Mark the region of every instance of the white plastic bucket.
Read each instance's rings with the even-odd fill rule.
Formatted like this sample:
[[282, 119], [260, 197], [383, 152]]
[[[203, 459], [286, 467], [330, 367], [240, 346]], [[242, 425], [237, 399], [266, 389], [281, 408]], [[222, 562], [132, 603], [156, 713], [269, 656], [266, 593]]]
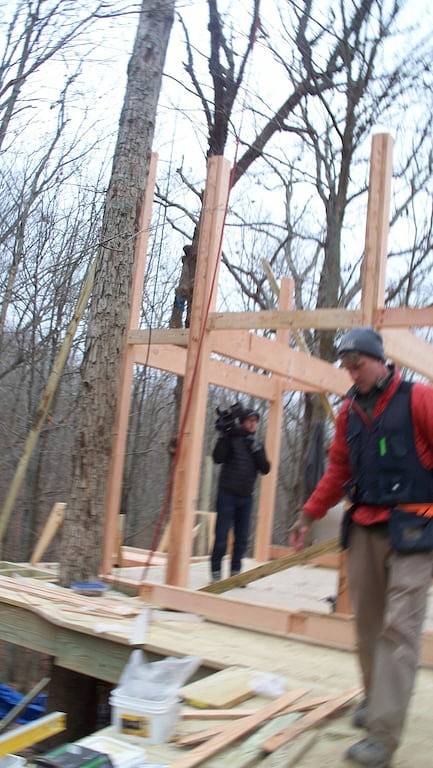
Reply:
[[119, 694], [114, 691], [110, 695], [111, 715], [112, 724], [118, 732], [135, 738], [137, 743], [160, 744], [165, 743], [171, 736], [176, 726], [180, 710], [180, 701], [176, 699], [146, 700], [133, 698]]

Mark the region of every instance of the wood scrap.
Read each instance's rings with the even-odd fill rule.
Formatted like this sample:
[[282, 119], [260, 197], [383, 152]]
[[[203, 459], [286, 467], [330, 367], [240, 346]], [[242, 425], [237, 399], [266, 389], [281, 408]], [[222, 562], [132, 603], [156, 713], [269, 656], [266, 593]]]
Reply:
[[311, 558], [337, 549], [339, 545], [339, 540], [336, 538], [324, 542], [318, 543], [306, 548], [300, 552], [294, 552], [279, 559], [270, 561], [240, 574], [211, 584], [198, 591], [216, 594], [220, 594], [240, 586], [244, 586], [252, 582], [296, 565], [304, 564]]
[[254, 693], [251, 683], [253, 676], [258, 673], [246, 667], [230, 667], [181, 688], [179, 694], [188, 704], [200, 708], [214, 708], [219, 709], [232, 707], [252, 697]]
[[[223, 732], [226, 726], [225, 723], [220, 723], [208, 728], [190, 734], [178, 736], [177, 741], [178, 746], [187, 747], [202, 743], [218, 733]], [[236, 709], [234, 710], [205, 710], [199, 711], [191, 716], [186, 718], [182, 716], [183, 719], [197, 720], [200, 719], [211, 719], [210, 714], [215, 719], [224, 720], [224, 713], [229, 711], [230, 717], [226, 719], [236, 719], [249, 716], [260, 711], [259, 709], [253, 710], [246, 710]], [[301, 713], [314, 709], [333, 700], [331, 696], [321, 696], [304, 703], [294, 704], [273, 716], [276, 718], [285, 715]], [[203, 712], [210, 713], [204, 718], [200, 717]]]
[[270, 736], [282, 728], [287, 727], [300, 717], [299, 713], [289, 715], [280, 715], [274, 720], [270, 720], [240, 743], [234, 744], [230, 747], [206, 762], [206, 768], [243, 768], [251, 768], [258, 765], [258, 761], [263, 755], [261, 745], [264, 739]]
[[192, 768], [221, 751], [234, 742], [253, 731], [264, 722], [268, 720], [276, 713], [284, 709], [307, 693], [307, 689], [299, 689], [287, 693], [277, 699], [264, 707], [258, 712], [250, 716], [231, 723], [225, 728], [223, 733], [218, 733], [206, 743], [199, 746], [189, 752], [189, 754], [173, 762], [171, 768]]
[[305, 731], [317, 725], [323, 720], [346, 705], [361, 692], [362, 688], [356, 688], [348, 691], [327, 703], [320, 706], [316, 709], [306, 714], [300, 721], [268, 739], [263, 744], [263, 751], [270, 753], [292, 740]]
[[196, 711], [192, 710], [186, 710], [182, 711], [181, 716], [182, 720], [190, 721], [225, 720], [232, 720], [252, 715], [256, 713], [259, 709], [200, 709]]

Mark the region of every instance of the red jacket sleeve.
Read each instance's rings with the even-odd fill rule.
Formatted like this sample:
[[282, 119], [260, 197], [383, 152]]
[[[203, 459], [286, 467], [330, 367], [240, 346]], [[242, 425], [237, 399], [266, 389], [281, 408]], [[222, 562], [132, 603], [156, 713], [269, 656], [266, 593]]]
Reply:
[[347, 427], [348, 406], [346, 402], [339, 413], [336, 421], [335, 434], [329, 453], [329, 463], [325, 473], [303, 507], [303, 511], [308, 515], [314, 518], [322, 518], [330, 508], [339, 502], [345, 494], [345, 483], [349, 480], [351, 475], [350, 470], [348, 448], [346, 437]]
[[417, 453], [423, 465], [429, 469], [433, 469], [433, 387], [420, 383], [415, 383], [413, 387], [411, 403]]

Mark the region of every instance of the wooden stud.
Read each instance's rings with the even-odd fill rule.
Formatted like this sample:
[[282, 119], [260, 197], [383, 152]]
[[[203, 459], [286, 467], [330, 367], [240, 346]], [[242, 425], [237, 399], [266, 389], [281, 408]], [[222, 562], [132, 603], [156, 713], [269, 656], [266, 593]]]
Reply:
[[53, 505], [53, 506], [47, 519], [44, 525], [30, 559], [30, 564], [35, 565], [40, 561], [63, 522], [66, 504], [58, 502]]
[[392, 155], [393, 139], [389, 133], [373, 135], [370, 162], [370, 171], [364, 258], [362, 268], [362, 325], [373, 325], [376, 310], [384, 306], [384, 292], [389, 222], [390, 195], [392, 172]]
[[[284, 407], [284, 379], [279, 376], [276, 383], [277, 389], [277, 398], [269, 405], [266, 434], [266, 452], [271, 465], [270, 472], [261, 478], [260, 485], [260, 495], [257, 513], [257, 518], [255, 536], [255, 546], [254, 559], [259, 562], [266, 562], [269, 558], [269, 548], [272, 542], [274, 514], [277, 492]], [[281, 309], [288, 309], [292, 306], [294, 285], [293, 280], [286, 278], [282, 278], [279, 299], [279, 305]], [[289, 345], [290, 331], [278, 329], [277, 334], [277, 341], [283, 345]]]
[[[225, 158], [216, 156], [209, 159], [199, 237], [189, 342], [183, 388], [180, 421], [183, 426], [183, 434], [179, 435], [180, 442], [180, 452], [174, 479], [169, 550], [166, 578], [168, 584], [183, 586], [187, 584], [189, 573], [189, 565], [192, 549], [192, 534], [199, 482], [207, 394], [209, 378], [208, 365], [211, 350], [208, 333], [203, 333], [203, 325], [208, 304], [213, 308], [215, 304], [217, 281], [214, 277], [218, 270], [226, 203], [229, 192], [230, 168], [229, 163]], [[188, 413], [184, 413], [189, 403]]]
[[[105, 519], [101, 571], [104, 575], [111, 571], [118, 532], [117, 517], [120, 512], [124, 464], [126, 449], [133, 378], [133, 348], [125, 343], [121, 368], [119, 391], [116, 417], [113, 432], [111, 456], [107, 479], [105, 505]], [[147, 253], [147, 248], [153, 201], [156, 174], [157, 156], [152, 154], [150, 160], [147, 184], [139, 221], [139, 233], [136, 239], [134, 253], [134, 261], [128, 330], [137, 328], [139, 324]]]

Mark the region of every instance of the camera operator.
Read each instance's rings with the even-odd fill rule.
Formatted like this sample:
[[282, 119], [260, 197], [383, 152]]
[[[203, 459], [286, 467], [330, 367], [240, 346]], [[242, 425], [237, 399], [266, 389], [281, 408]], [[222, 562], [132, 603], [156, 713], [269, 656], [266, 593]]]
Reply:
[[266, 474], [271, 470], [263, 445], [257, 441], [255, 434], [260, 416], [256, 410], [245, 410], [237, 404], [224, 413], [217, 409], [219, 416], [215, 426], [222, 434], [218, 439], [213, 451], [213, 462], [222, 465], [219, 478], [216, 508], [217, 513], [215, 539], [211, 560], [212, 581], [221, 580], [221, 562], [226, 553], [228, 533], [232, 527], [234, 531], [234, 543], [231, 561], [231, 575], [240, 574], [242, 559], [247, 548], [252, 504], [252, 496], [257, 473]]

